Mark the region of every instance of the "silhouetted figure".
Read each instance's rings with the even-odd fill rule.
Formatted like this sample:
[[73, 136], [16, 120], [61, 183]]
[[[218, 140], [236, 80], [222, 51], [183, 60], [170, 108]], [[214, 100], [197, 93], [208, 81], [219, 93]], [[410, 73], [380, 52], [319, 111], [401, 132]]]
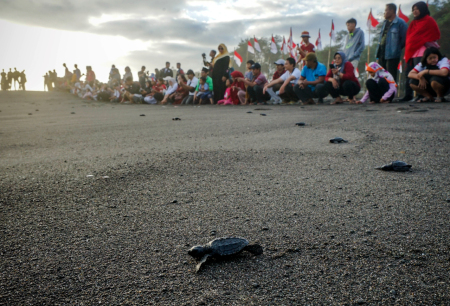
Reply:
[[[53, 81], [51, 77], [52, 73], [51, 71], [48, 71], [48, 75], [47, 84], [48, 91], [53, 91], [54, 87], [52, 85]], [[55, 87], [56, 89], [56, 84]]]
[[7, 72], [8, 84], [9, 84], [8, 89], [11, 89], [12, 85], [13, 75], [13, 73], [10, 67], [8, 74]]
[[20, 72], [16, 70], [18, 69], [14, 68], [13, 77], [14, 85], [14, 89], [17, 90], [16, 83], [16, 81], [19, 85], [20, 88], [19, 76], [20, 78]]
[[7, 90], [8, 88], [8, 84], [7, 75], [4, 70], [3, 68], [1, 75], [1, 89], [3, 90]]
[[26, 91], [26, 87], [25, 85], [27, 81], [25, 71], [24, 69], [20, 74], [19, 89], [21, 88], [24, 91]]
[[57, 84], [57, 73], [55, 69], [54, 68], [52, 75], [51, 73], [50, 82], [54, 83], [53, 84], [53, 87], [56, 88]]
[[49, 74], [47, 73], [43, 76], [44, 78], [44, 91], [45, 91], [47, 87], [48, 92], [49, 91], [48, 87], [49, 81]]

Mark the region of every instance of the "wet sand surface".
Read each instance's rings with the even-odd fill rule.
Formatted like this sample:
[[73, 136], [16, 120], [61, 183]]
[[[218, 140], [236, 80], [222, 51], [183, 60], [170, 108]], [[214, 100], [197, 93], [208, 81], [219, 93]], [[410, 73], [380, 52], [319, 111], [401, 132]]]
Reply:
[[[0, 92], [0, 168], [1, 240], [0, 305], [119, 305], [450, 305], [450, 158], [450, 103], [400, 103], [381, 105], [248, 106], [244, 107], [123, 105], [81, 100], [64, 93]], [[239, 236], [262, 245], [265, 253], [259, 256], [244, 253], [223, 261], [209, 261], [197, 275], [194, 261], [187, 253], [188, 248], [224, 236]], [[413, 166], [411, 172], [400, 173], [385, 172], [373, 169], [394, 160], [403, 160]], [[331, 144], [329, 139], [342, 136], [349, 143]], [[306, 122], [304, 127], [296, 127], [295, 122]]]

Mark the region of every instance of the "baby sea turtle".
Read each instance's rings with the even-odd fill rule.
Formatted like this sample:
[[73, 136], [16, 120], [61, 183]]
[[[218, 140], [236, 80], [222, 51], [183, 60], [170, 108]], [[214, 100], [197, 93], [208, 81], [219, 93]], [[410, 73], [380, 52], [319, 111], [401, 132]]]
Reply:
[[177, 117], [173, 117], [175, 118], [172, 118], [172, 120], [177, 121], [181, 120], [181, 119]]
[[210, 258], [221, 258], [237, 254], [245, 250], [255, 255], [259, 255], [263, 253], [263, 248], [258, 244], [249, 244], [249, 241], [243, 238], [237, 237], [221, 237], [223, 238], [218, 238], [211, 241], [205, 245], [201, 246], [195, 246], [191, 248], [188, 252], [188, 254], [195, 258], [199, 262], [196, 267], [196, 273], [201, 269], [202, 264], [206, 262]]
[[330, 139], [330, 143], [346, 143], [349, 141], [342, 139], [344, 138], [338, 137], [334, 137], [336, 138]]
[[380, 167], [376, 167], [375, 169], [386, 171], [392, 171], [403, 172], [410, 171], [410, 168], [413, 166], [406, 163], [407, 162], [400, 161], [396, 160], [398, 161], [393, 161], [392, 163], [384, 165]]
[[303, 122], [299, 122], [294, 125], [298, 126], [303, 126], [307, 125]]

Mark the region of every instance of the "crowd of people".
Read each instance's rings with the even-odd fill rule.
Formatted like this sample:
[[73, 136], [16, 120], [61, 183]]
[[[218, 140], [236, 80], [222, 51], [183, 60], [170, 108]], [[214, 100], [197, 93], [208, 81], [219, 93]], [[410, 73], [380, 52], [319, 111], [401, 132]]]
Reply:
[[1, 90], [5, 91], [10, 90], [12, 90], [13, 85], [14, 86], [14, 90], [21, 90], [25, 91], [26, 89], [26, 83], [27, 81], [25, 71], [24, 69], [21, 73], [15, 67], [13, 72], [11, 67], [7, 73], [3, 69], [1, 73]]
[[435, 21], [430, 15], [427, 4], [421, 0], [412, 6], [413, 20], [409, 25], [397, 15], [397, 6], [391, 3], [386, 5], [376, 53], [376, 61], [366, 64], [367, 80], [365, 84], [365, 92], [361, 93], [361, 85], [355, 73], [365, 46], [364, 31], [357, 27], [357, 22], [353, 17], [346, 22], [348, 33], [343, 49], [334, 54], [332, 63], [327, 67], [318, 61], [313, 44], [309, 42], [310, 34], [306, 31], [302, 32], [303, 44], [298, 46], [299, 61], [291, 57], [274, 61], [275, 72], [270, 80], [262, 73], [260, 64], [251, 60], [247, 61], [245, 74], [233, 69], [227, 47], [223, 44], [218, 45], [218, 51], [212, 50], [210, 62], [203, 53], [203, 67], [198, 77], [191, 68], [185, 72], [177, 62], [175, 71], [170, 68], [170, 61], [166, 66], [151, 73], [143, 65], [135, 80], [131, 68], [125, 67], [123, 76], [114, 64], [110, 70], [108, 83], [99, 83], [91, 66], [86, 67], [86, 73], [82, 75], [76, 64], [72, 73], [64, 63], [65, 73], [63, 78], [58, 78], [55, 70], [48, 72], [44, 77], [46, 86], [50, 91], [55, 87], [66, 90], [82, 98], [125, 103], [170, 104], [207, 104], [230, 105], [263, 104], [309, 104], [322, 103], [327, 96], [331, 96], [333, 100], [330, 104], [341, 104], [347, 101], [354, 104], [369, 103], [388, 103], [393, 101], [397, 94], [398, 77], [397, 72], [403, 49], [406, 66], [407, 83], [405, 96], [400, 100], [407, 101], [413, 100], [413, 91], [416, 91], [417, 102], [443, 102], [450, 88], [449, 67], [449, 60], [440, 53], [439, 48], [440, 31]]

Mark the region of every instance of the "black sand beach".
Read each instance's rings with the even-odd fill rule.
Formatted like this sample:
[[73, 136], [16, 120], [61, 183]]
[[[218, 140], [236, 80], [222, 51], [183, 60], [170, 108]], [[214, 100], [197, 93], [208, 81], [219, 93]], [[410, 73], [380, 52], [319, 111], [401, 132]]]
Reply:
[[[1, 240], [0, 305], [365, 305], [450, 305], [450, 158], [450, 103], [397, 103], [386, 105], [343, 105], [222, 107], [216, 106], [187, 107], [129, 105], [82, 101], [64, 93], [22, 92], [0, 92], [0, 168]], [[187, 253], [188, 248], [224, 236], [240, 236], [264, 246], [264, 255], [254, 256], [245, 253], [225, 261], [212, 261], [198, 274], [194, 274], [195, 262]], [[385, 172], [373, 169], [394, 160], [403, 160], [413, 166], [411, 172], [399, 173]], [[331, 144], [328, 139], [342, 136], [349, 143]], [[304, 127], [295, 126], [295, 122], [306, 122]]]

